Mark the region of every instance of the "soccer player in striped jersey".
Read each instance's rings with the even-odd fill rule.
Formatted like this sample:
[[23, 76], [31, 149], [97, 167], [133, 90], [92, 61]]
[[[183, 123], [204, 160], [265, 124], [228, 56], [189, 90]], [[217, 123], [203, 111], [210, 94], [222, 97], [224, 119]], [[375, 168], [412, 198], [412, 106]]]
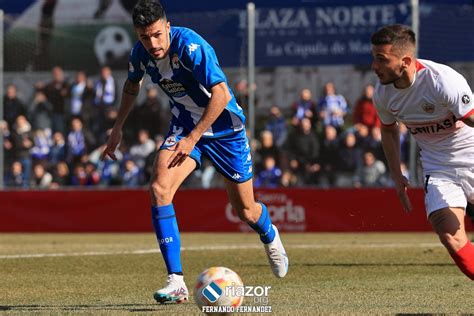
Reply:
[[421, 159], [425, 181], [425, 204], [428, 218], [435, 232], [461, 271], [474, 281], [474, 247], [468, 239], [464, 224], [466, 205], [474, 202], [474, 105], [472, 91], [463, 76], [448, 66], [431, 61], [415, 58], [416, 44], [414, 32], [406, 26], [398, 25], [390, 25], [382, 28], [373, 34], [371, 38], [373, 59], [372, 68], [379, 79], [373, 98], [377, 111], [382, 123], [382, 141], [389, 169], [404, 210], [411, 211], [411, 204], [406, 191], [409, 184], [400, 169], [400, 151], [398, 122], [405, 124], [417, 142], [421, 150]]
[[201, 156], [204, 155], [211, 160], [215, 168], [224, 176], [226, 189], [232, 206], [238, 213], [240, 218], [246, 222], [258, 233], [266, 251], [273, 273], [278, 277], [284, 277], [288, 270], [288, 259], [277, 229], [272, 223], [266, 207], [263, 203], [257, 203], [254, 198], [252, 179], [252, 163], [249, 144], [245, 132], [245, 119], [242, 109], [237, 103], [212, 47], [202, 37], [192, 30], [184, 27], [171, 27], [164, 10], [158, 1], [150, 0], [139, 0], [132, 13], [134, 28], [139, 40], [132, 49], [129, 60], [128, 78], [124, 84], [121, 104], [118, 116], [102, 156], [115, 159], [114, 152], [122, 137], [122, 127], [138, 94], [143, 76], [147, 73], [153, 82], [159, 86], [169, 98], [172, 116], [169, 131], [155, 161], [154, 173], [150, 182], [150, 188], [152, 204], [152, 219], [157, 238], [167, 269], [168, 277], [166, 286], [155, 293], [154, 298], [159, 302], [182, 302], [188, 298], [188, 290], [184, 282], [180, 256], [180, 240], [173, 202], [174, 195], [187, 176], [201, 164]]

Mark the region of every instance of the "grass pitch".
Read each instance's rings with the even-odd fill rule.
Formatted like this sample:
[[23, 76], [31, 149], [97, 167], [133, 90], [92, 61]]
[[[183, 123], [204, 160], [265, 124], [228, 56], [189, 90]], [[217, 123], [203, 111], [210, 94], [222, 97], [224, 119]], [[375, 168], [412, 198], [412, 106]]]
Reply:
[[[290, 260], [290, 272], [284, 279], [276, 279], [272, 274], [262, 247], [255, 234], [203, 234], [182, 234], [182, 260], [188, 288], [191, 292], [199, 272], [211, 266], [226, 266], [237, 272], [246, 285], [271, 286], [269, 301], [274, 315], [304, 315], [344, 313], [382, 314], [409, 313], [474, 313], [474, 282], [469, 281], [455, 266], [433, 233], [425, 234], [282, 234]], [[157, 305], [152, 298], [153, 292], [164, 284], [166, 272], [153, 234], [1, 234], [0, 239], [0, 312], [36, 314], [129, 314], [133, 312], [169, 315], [196, 315], [200, 313], [191, 296], [189, 303], [177, 305]], [[243, 305], [256, 305], [251, 298], [246, 298]]]

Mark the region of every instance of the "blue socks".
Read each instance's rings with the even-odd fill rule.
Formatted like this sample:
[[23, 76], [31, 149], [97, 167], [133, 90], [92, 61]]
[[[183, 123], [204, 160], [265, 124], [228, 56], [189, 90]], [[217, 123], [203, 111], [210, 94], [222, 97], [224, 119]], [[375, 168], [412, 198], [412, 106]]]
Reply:
[[275, 231], [272, 225], [271, 219], [268, 212], [267, 208], [264, 204], [259, 202], [261, 204], [262, 208], [262, 212], [260, 217], [256, 223], [254, 224], [249, 224], [249, 226], [257, 232], [260, 236], [261, 241], [265, 244], [267, 244], [273, 241], [275, 237]]
[[[152, 206], [152, 221], [155, 231], [158, 243], [169, 274], [175, 273], [178, 274], [182, 274], [182, 268], [180, 254], [180, 248], [181, 244], [179, 231], [175, 215], [173, 204], [162, 206]], [[250, 224], [248, 225], [260, 235], [261, 240], [265, 245], [273, 241], [275, 237], [275, 232], [266, 206], [261, 202], [262, 208], [262, 212], [260, 217], [255, 224]]]
[[180, 252], [180, 236], [174, 209], [173, 204], [162, 206], [152, 206], [152, 220], [159, 246], [169, 274], [176, 273], [181, 275], [182, 271]]

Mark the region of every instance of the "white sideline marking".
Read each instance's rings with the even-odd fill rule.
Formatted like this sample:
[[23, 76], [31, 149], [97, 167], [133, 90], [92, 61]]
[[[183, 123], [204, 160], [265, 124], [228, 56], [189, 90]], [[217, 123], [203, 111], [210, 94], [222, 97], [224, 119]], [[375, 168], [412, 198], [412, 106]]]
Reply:
[[[0, 255], [0, 259], [21, 259], [34, 258], [57, 257], [91, 256], [125, 255], [138, 255], [155, 253], [159, 253], [160, 249], [144, 249], [146, 250], [123, 251], [102, 251], [82, 252], [60, 253], [48, 253], [26, 254]], [[411, 244], [395, 243], [389, 243], [385, 244], [381, 243], [376, 244], [356, 244], [352, 245], [324, 244], [314, 244], [292, 245], [285, 247], [288, 249], [328, 249], [336, 247], [341, 248], [423, 248], [443, 247], [440, 243], [415, 243]], [[223, 250], [236, 249], [261, 249], [263, 245], [251, 244], [249, 245], [226, 245], [204, 246], [199, 246], [181, 247], [182, 251]]]

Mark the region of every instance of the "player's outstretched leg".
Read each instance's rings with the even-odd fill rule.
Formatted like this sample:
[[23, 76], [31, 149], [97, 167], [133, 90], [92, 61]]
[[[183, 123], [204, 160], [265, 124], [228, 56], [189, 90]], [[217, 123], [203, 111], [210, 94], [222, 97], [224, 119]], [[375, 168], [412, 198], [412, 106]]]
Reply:
[[464, 225], [464, 209], [460, 208], [445, 208], [431, 214], [429, 219], [435, 231], [438, 235], [440, 240], [446, 248], [456, 264], [463, 273], [472, 280], [474, 280], [474, 247], [467, 238]]
[[271, 223], [271, 219], [266, 206], [262, 203], [255, 203], [253, 192], [252, 180], [242, 183], [236, 183], [226, 180], [226, 187], [232, 205], [239, 215], [240, 219], [248, 223], [250, 227], [258, 233], [266, 251], [270, 265], [275, 276], [281, 278], [285, 276], [288, 272], [289, 260], [279, 234], [277, 227]]
[[181, 244], [179, 231], [175, 215], [173, 204], [162, 206], [152, 206], [152, 221], [163, 258], [167, 267], [168, 275], [167, 282], [165, 287], [155, 292], [154, 297], [157, 302], [162, 303], [175, 302], [180, 303], [188, 299], [188, 290], [185, 284], [182, 272], [180, 253], [180, 248]]
[[196, 165], [195, 161], [188, 157], [181, 166], [173, 168], [168, 168], [167, 161], [173, 152], [168, 150], [160, 150], [154, 165], [155, 169], [150, 184], [150, 189], [152, 204], [152, 220], [159, 246], [167, 269], [168, 275], [167, 281], [165, 287], [155, 292], [153, 297], [160, 303], [180, 303], [188, 299], [188, 290], [184, 281], [181, 262], [180, 251], [181, 241], [174, 208], [172, 203], [174, 195], [185, 178], [195, 169]]

